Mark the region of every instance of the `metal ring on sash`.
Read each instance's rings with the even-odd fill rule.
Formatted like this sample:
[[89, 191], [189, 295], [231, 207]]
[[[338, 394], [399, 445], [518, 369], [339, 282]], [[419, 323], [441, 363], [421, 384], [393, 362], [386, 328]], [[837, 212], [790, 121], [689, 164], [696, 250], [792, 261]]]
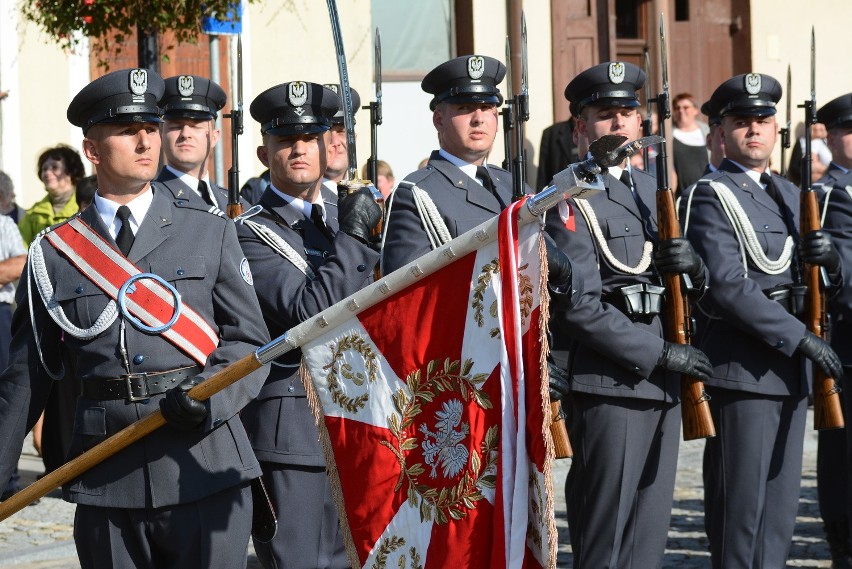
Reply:
[[[142, 331], [154, 334], [158, 334], [169, 330], [176, 322], [180, 315], [182, 308], [182, 302], [180, 294], [175, 287], [160, 276], [152, 273], [139, 273], [130, 277], [121, 287], [118, 293], [117, 300], [121, 315], [128, 320], [138, 329]], [[149, 278], [159, 283], [170, 292], [175, 300], [175, 306], [173, 315], [167, 323], [161, 326], [154, 327], [146, 325], [140, 320], [129, 312], [126, 307], [126, 296], [129, 288], [137, 281], [145, 278]]]

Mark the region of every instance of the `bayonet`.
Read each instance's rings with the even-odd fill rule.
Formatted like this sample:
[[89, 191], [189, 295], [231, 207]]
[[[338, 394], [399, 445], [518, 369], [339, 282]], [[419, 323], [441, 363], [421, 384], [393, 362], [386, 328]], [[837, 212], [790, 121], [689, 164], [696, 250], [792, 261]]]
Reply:
[[239, 136], [243, 134], [243, 88], [241, 35], [237, 35], [237, 71], [236, 86], [237, 96], [235, 102], [232, 96], [232, 105], [231, 112], [224, 116], [231, 119], [231, 140], [232, 162], [228, 174], [228, 194], [227, 215], [233, 219], [242, 213], [242, 207], [239, 194], [239, 154], [238, 150]]
[[[527, 64], [527, 35], [524, 11], [521, 11], [521, 65], [520, 76], [521, 80], [520, 91], [514, 95], [515, 133], [514, 163], [512, 168], [513, 184], [513, 202], [522, 199], [525, 194], [526, 171], [525, 134], [525, 124], [529, 118]], [[509, 83], [513, 83], [514, 76], [512, 76]]]
[[375, 101], [369, 104], [371, 128], [371, 154], [368, 164], [369, 178], [375, 186], [378, 178], [378, 158], [377, 127], [382, 124], [382, 73], [381, 50], [381, 42], [379, 29], [378, 26], [375, 30], [374, 55], [374, 72], [375, 94]]
[[[653, 99], [651, 95], [651, 76], [649, 50], [645, 47], [644, 52], [645, 87], [646, 109], [646, 116], [643, 122], [643, 137], [651, 136], [652, 132], [652, 117], [653, 111], [652, 109]], [[647, 172], [650, 168], [650, 146], [643, 148], [643, 167]]]
[[514, 107], [512, 77], [511, 52], [510, 38], [507, 34], [505, 45], [506, 62], [507, 92], [504, 107], [501, 113], [503, 121], [504, 159], [502, 166], [504, 170], [511, 171], [513, 162], [512, 153], [512, 132], [515, 127]]
[[792, 113], [791, 108], [792, 95], [791, 88], [791, 69], [790, 64], [788, 64], [786, 84], [786, 124], [785, 128], [780, 129], [781, 141], [781, 166], [780, 173], [782, 177], [787, 177], [786, 151], [790, 146], [790, 139], [791, 117]]

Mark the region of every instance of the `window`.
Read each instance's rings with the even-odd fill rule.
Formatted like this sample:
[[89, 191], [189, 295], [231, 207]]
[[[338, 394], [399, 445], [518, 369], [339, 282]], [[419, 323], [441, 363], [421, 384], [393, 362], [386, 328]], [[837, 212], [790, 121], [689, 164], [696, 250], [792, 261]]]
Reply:
[[408, 80], [421, 78], [430, 70], [439, 64], [452, 58], [455, 50], [453, 38], [453, 2], [449, 0], [372, 0], [372, 12], [373, 28], [378, 27], [381, 35], [382, 53], [382, 76], [389, 80]]

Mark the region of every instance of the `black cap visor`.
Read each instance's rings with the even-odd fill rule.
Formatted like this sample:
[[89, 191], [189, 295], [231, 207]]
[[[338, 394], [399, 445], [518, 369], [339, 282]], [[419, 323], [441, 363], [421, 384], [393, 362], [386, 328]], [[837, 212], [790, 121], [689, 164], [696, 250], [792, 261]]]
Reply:
[[739, 99], [729, 102], [720, 109], [719, 114], [720, 117], [729, 116], [755, 116], [762, 117], [775, 115], [777, 111], [773, 101], [745, 98], [747, 99]]
[[446, 102], [455, 104], [470, 103], [488, 103], [497, 105], [501, 105], [503, 101], [503, 97], [494, 86], [482, 84], [472, 85], [467, 85], [457, 86], [435, 96], [430, 104], [430, 109], [434, 110], [440, 102]]
[[310, 120], [298, 121], [294, 121], [291, 119], [276, 119], [266, 124], [262, 125], [262, 133], [280, 136], [321, 133], [329, 130], [331, 124], [323, 118], [319, 123], [316, 117], [304, 117]]

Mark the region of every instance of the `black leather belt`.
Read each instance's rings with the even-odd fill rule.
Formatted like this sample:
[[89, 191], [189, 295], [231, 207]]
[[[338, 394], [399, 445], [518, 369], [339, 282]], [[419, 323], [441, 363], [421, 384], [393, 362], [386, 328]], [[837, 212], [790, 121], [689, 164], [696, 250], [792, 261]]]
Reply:
[[82, 382], [82, 394], [85, 398], [97, 400], [110, 400], [125, 399], [132, 402], [145, 400], [154, 395], [162, 394], [178, 384], [185, 379], [197, 375], [203, 369], [198, 365], [163, 372], [123, 374], [120, 378], [101, 380], [88, 380]]
[[603, 296], [602, 300], [614, 306], [634, 321], [648, 320], [661, 313], [663, 297], [665, 292], [665, 287], [653, 285], [646, 283], [638, 283], [633, 285], [622, 286]]
[[807, 286], [796, 284], [782, 284], [763, 291], [768, 298], [777, 302], [790, 314], [796, 316], [804, 315], [805, 299], [807, 292]]

